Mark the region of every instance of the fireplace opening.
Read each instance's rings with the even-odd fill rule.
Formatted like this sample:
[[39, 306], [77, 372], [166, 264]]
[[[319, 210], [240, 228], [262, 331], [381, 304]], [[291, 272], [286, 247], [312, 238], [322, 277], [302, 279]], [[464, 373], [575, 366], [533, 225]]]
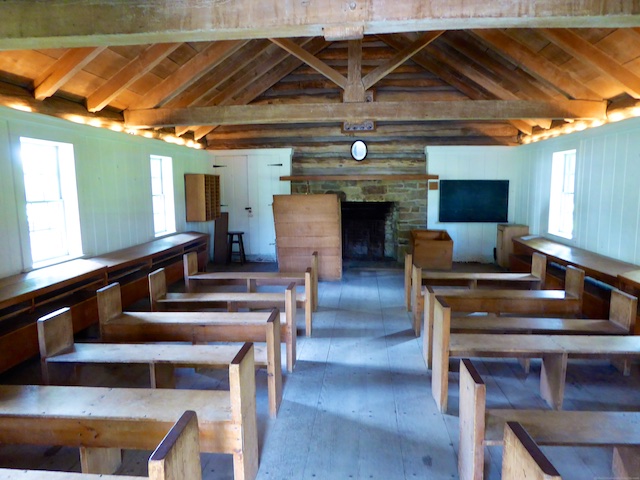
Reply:
[[342, 255], [344, 260], [385, 260], [385, 243], [390, 234], [390, 225], [394, 202], [342, 202]]

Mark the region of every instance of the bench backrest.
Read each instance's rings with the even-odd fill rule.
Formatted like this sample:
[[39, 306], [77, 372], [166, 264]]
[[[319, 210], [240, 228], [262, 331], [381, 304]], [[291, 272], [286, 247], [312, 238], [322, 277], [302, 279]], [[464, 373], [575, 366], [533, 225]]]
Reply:
[[72, 317], [71, 311], [69, 307], [64, 307], [38, 319], [37, 323], [38, 339], [40, 354], [42, 360], [60, 353], [72, 351], [74, 343]]
[[544, 288], [546, 277], [547, 262], [547, 258], [545, 255], [535, 252], [534, 252], [532, 256], [531, 274], [535, 277], [540, 279], [540, 283], [538, 288]]
[[122, 308], [121, 291], [119, 283], [116, 282], [97, 290], [96, 294], [97, 298], [98, 314], [101, 336], [103, 333], [103, 326], [109, 323], [114, 318], [122, 314]]
[[192, 411], [186, 411], [171, 429], [150, 457], [148, 469], [149, 473], [149, 480], [201, 480], [202, 474], [200, 459], [199, 432], [196, 413]]
[[158, 304], [158, 300], [162, 299], [166, 296], [167, 292], [166, 277], [164, 268], [161, 268], [148, 275], [151, 311], [159, 311]]
[[460, 405], [459, 412], [459, 436], [460, 440], [458, 466], [460, 480], [475, 480], [482, 477], [484, 461], [484, 451], [483, 442], [485, 434], [486, 385], [469, 359], [462, 359], [460, 363], [459, 386], [459, 401]]
[[621, 291], [617, 289], [613, 289], [611, 293], [609, 316], [609, 320], [625, 329], [628, 333], [633, 333], [635, 326], [637, 307], [637, 298]]
[[195, 275], [198, 271], [198, 258], [196, 252], [190, 252], [183, 255], [183, 265], [185, 285], [187, 292], [191, 291], [191, 283], [189, 277], [191, 275]]
[[565, 291], [567, 295], [578, 299], [582, 301], [584, 290], [584, 282], [585, 272], [582, 270], [572, 266], [568, 266], [566, 270], [565, 279]]
[[519, 480], [523, 479], [532, 480], [561, 480], [561, 476], [521, 424], [517, 422], [506, 422], [504, 432], [503, 462], [502, 465], [502, 480]]

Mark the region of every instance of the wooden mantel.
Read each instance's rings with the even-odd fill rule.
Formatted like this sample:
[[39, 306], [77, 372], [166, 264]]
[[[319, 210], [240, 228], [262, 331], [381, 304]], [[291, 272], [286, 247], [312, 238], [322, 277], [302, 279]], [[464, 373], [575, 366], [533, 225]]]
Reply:
[[371, 174], [359, 175], [353, 174], [351, 175], [318, 175], [284, 176], [279, 177], [281, 181], [359, 181], [421, 181], [436, 180], [440, 177], [438, 175], [422, 174]]

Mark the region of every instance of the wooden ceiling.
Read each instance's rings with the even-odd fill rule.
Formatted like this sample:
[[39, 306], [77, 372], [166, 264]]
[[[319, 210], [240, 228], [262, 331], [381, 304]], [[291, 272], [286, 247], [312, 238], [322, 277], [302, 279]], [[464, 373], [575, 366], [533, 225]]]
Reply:
[[26, 107], [45, 114], [78, 118], [110, 128], [141, 129], [151, 135], [168, 132], [215, 149], [291, 146], [321, 152], [325, 145], [351, 141], [355, 135], [379, 143], [379, 150], [399, 148], [423, 150], [425, 145], [516, 145], [524, 136], [568, 126], [603, 121], [616, 110], [634, 105], [640, 94], [640, 16], [639, 2], [557, 1], [553, 0], [494, 2], [471, 0], [464, 2], [408, 0], [402, 1], [223, 0], [152, 0], [137, 2], [118, 0], [93, 0], [30, 2], [11, 0], [0, 3], [0, 104]]

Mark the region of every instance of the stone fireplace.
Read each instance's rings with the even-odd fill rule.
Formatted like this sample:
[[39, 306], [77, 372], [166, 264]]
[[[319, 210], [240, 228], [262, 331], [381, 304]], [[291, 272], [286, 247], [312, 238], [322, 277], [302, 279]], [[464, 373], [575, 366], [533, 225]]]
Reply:
[[[384, 247], [383, 257], [395, 259], [402, 262], [410, 241], [410, 230], [415, 229], [425, 229], [427, 213], [427, 181], [404, 181], [400, 180], [378, 181], [342, 180], [338, 181], [313, 181], [309, 182], [295, 181], [291, 182], [292, 194], [311, 194], [336, 193], [344, 204], [355, 202], [366, 202], [380, 205], [373, 209], [389, 208], [384, 218]], [[356, 253], [361, 253], [365, 247], [361, 245], [364, 240], [353, 237], [353, 231], [350, 238], [356, 242]], [[376, 254], [380, 254], [380, 247], [377, 247]], [[382, 208], [383, 203], [388, 205]]]

